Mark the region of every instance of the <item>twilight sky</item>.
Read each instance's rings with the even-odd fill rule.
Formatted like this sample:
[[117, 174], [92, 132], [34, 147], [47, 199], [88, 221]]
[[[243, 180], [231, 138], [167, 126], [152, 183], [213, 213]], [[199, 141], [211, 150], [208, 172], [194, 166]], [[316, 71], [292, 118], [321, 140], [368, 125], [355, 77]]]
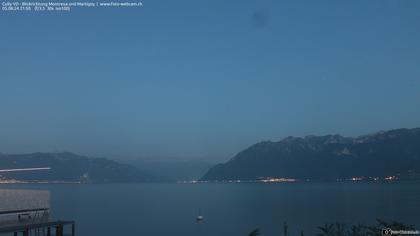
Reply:
[[215, 162], [227, 160], [239, 151], [254, 143], [265, 140], [276, 141], [290, 135], [297, 136], [337, 133], [352, 136], [393, 128], [420, 127], [420, 0], [397, 0], [305, 1], [297, 0], [283, 1], [245, 0], [239, 1], [211, 0], [143, 0], [143, 8], [119, 9], [75, 9], [69, 13], [20, 13], [0, 12], [0, 152], [9, 153], [71, 151], [80, 154], [113, 158], [146, 158], [203, 159]]

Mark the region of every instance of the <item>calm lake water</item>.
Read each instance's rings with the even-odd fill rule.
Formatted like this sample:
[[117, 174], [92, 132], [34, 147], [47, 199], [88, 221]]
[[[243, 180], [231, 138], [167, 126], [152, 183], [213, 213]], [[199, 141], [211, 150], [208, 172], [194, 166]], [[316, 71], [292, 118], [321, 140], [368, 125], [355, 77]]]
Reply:
[[[259, 227], [262, 235], [283, 235], [283, 222], [287, 221], [289, 228], [289, 235], [299, 235], [302, 229], [306, 235], [315, 235], [316, 227], [327, 222], [341, 221], [347, 224], [372, 223], [377, 218], [388, 220], [396, 220], [420, 227], [420, 183], [299, 183], [253, 184], [235, 184], [96, 184], [82, 185], [76, 184], [0, 185], [0, 208], [7, 208], [14, 204], [27, 204], [23, 207], [33, 204], [45, 204], [50, 206], [52, 216], [61, 219], [72, 219], [76, 221], [77, 236], [99, 235], [107, 236], [128, 235], [167, 236], [172, 235], [194, 236], [212, 235], [247, 236], [254, 228]], [[205, 218], [204, 222], [199, 224], [194, 221], [200, 207]], [[32, 200], [13, 203], [13, 199], [26, 194]]]

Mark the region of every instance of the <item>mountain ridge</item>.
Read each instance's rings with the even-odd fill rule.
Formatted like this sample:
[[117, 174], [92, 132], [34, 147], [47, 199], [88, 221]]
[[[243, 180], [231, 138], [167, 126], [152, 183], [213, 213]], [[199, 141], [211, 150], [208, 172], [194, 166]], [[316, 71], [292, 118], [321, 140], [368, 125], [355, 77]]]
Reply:
[[43, 171], [13, 172], [1, 173], [2, 179], [12, 179], [20, 181], [58, 182], [87, 182], [92, 183], [125, 182], [142, 182], [159, 181], [159, 178], [148, 173], [144, 173], [135, 167], [105, 158], [95, 158], [79, 155], [69, 152], [50, 153], [36, 152], [35, 153], [17, 154], [8, 154], [0, 153], [0, 165], [1, 169], [8, 169], [46, 167], [50, 167], [52, 169]]
[[277, 142], [265, 141], [254, 144], [240, 152], [224, 164], [219, 164], [211, 168], [200, 180], [206, 181], [217, 180], [254, 180], [266, 176], [286, 178], [330, 180], [358, 176], [376, 176], [401, 175], [401, 178], [406, 178], [409, 173], [420, 174], [420, 127], [411, 129], [397, 129], [359, 136], [354, 138], [337, 135], [326, 135], [320, 136], [310, 135], [303, 137], [287, 137]]

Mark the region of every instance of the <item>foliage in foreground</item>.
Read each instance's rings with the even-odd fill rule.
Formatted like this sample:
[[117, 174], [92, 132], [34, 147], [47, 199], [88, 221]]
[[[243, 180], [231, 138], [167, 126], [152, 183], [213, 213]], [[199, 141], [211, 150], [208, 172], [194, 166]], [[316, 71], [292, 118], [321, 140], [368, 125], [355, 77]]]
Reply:
[[413, 225], [405, 225], [401, 223], [395, 221], [390, 223], [377, 219], [377, 224], [373, 226], [363, 225], [364, 224], [353, 225], [348, 227], [345, 225], [338, 222], [334, 224], [326, 224], [323, 226], [317, 228], [321, 231], [316, 236], [382, 236], [382, 230], [388, 228], [394, 230], [415, 230]]
[[[395, 221], [391, 222], [387, 222], [379, 219], [377, 219], [377, 224], [372, 226], [361, 224], [348, 226], [344, 224], [338, 222], [334, 223], [326, 224], [323, 226], [318, 227], [319, 231], [316, 236], [382, 236], [382, 229], [390, 229], [398, 231], [399, 230], [415, 230], [414, 225], [406, 225]], [[248, 236], [255, 236], [260, 235], [260, 230], [257, 228], [251, 232]], [[284, 221], [284, 236], [287, 236], [287, 225]], [[301, 230], [301, 236], [304, 236], [304, 232]]]
[[257, 228], [253, 230], [249, 235], [250, 236], [256, 236], [260, 235], [259, 228]]

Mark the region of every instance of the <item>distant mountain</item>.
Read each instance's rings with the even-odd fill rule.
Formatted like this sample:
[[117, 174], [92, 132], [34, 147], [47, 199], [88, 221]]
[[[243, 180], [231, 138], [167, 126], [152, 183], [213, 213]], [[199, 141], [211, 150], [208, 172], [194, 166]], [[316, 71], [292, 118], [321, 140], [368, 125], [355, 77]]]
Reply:
[[0, 154], [0, 169], [10, 169], [34, 167], [50, 167], [50, 170], [22, 172], [4, 172], [0, 174], [3, 178], [20, 180], [21, 181], [58, 181], [79, 182], [77, 181], [88, 182], [102, 183], [109, 182], [143, 182], [156, 181], [160, 179], [149, 174], [143, 173], [135, 167], [126, 164], [122, 164], [115, 161], [103, 158], [92, 158], [81, 156], [68, 152], [61, 153], [42, 153], [20, 154]]
[[133, 159], [129, 160], [125, 160], [124, 162], [134, 166], [146, 173], [152, 173], [159, 176], [167, 181], [180, 181], [197, 180], [201, 178], [213, 165], [211, 163], [199, 160], [164, 160], [142, 159]]
[[420, 174], [420, 128], [413, 129], [399, 129], [362, 136], [355, 138], [343, 137], [339, 135], [309, 136], [302, 138], [290, 137], [278, 142], [260, 142], [239, 153], [225, 164], [219, 164], [213, 167], [203, 176], [201, 180], [255, 180], [262, 177], [269, 177], [326, 180], [344, 179], [357, 176], [372, 177], [381, 177], [397, 175], [401, 178], [419, 178]]

